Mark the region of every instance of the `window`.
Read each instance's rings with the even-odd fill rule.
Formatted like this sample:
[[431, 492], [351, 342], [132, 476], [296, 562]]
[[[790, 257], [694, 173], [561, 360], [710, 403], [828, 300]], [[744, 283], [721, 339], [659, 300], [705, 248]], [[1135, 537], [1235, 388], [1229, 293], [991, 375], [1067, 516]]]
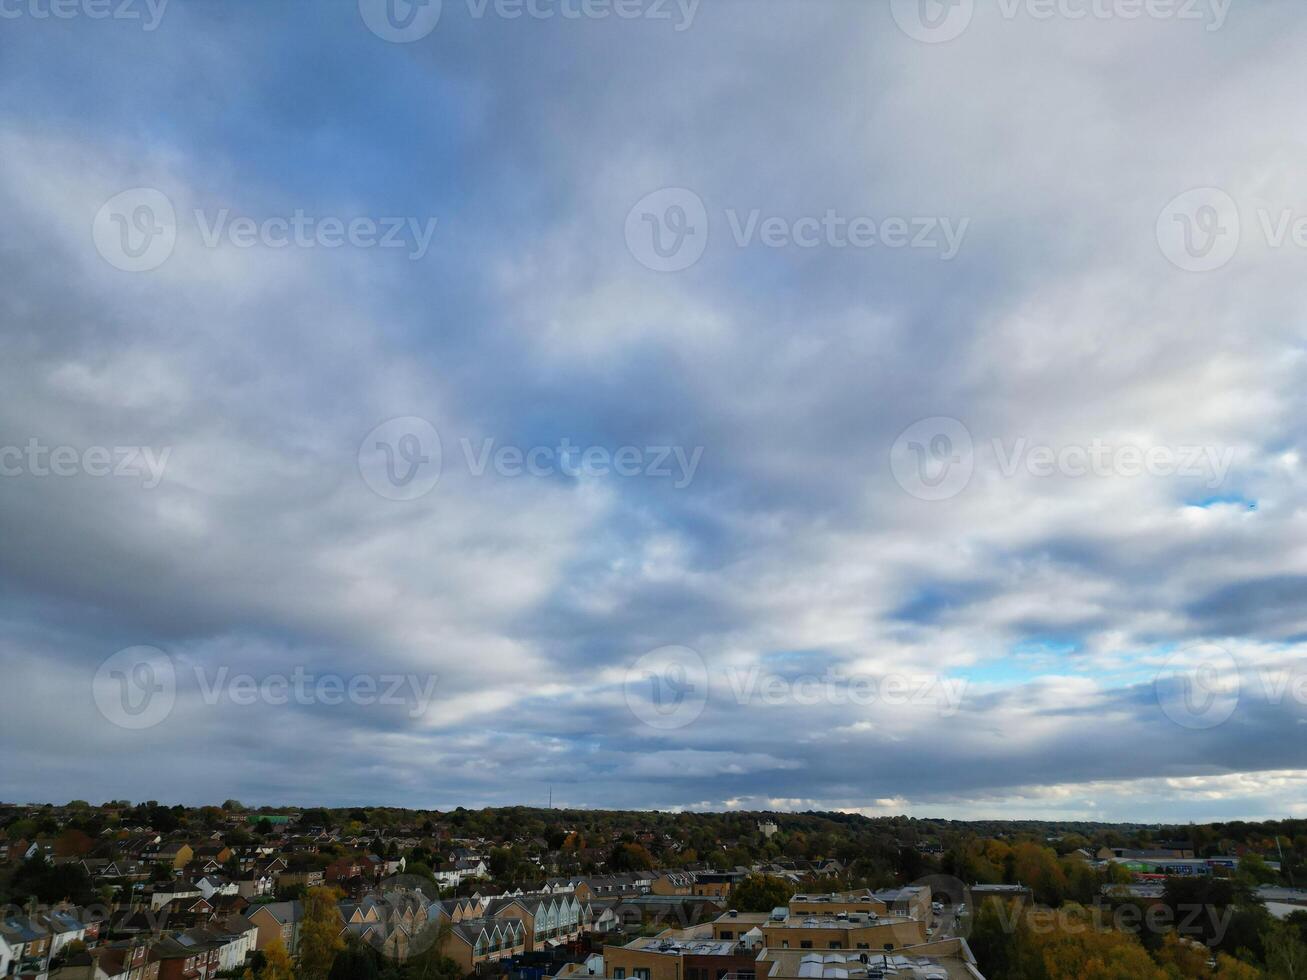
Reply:
[[721, 939], [733, 939], [733, 931], [729, 930], [721, 930]]
[[619, 967], [613, 969], [612, 974], [614, 980], [625, 980], [626, 973], [625, 968]]
[[650, 976], [650, 970], [647, 968], [633, 968], [632, 975], [635, 980], [649, 980]]
[[841, 941], [832, 941], [828, 944], [830, 949], [843, 949]]
[[781, 948], [786, 949], [790, 948], [789, 940], [781, 940]]
[[869, 949], [869, 944], [864, 942], [865, 943], [858, 943], [857, 946], [858, 949]]
[[800, 948], [805, 949], [809, 949], [813, 948], [813, 944], [811, 940], [802, 940], [800, 944]]

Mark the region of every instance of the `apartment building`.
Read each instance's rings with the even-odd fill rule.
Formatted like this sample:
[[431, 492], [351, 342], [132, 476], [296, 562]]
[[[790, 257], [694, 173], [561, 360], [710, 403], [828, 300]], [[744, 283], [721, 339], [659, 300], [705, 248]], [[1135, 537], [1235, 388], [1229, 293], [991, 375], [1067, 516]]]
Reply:
[[456, 962], [464, 975], [474, 973], [480, 964], [523, 954], [527, 951], [527, 931], [523, 921], [512, 918], [498, 919], [488, 918], [464, 919], [452, 924], [447, 937], [441, 947], [441, 953]]
[[689, 930], [669, 930], [653, 938], [639, 938], [623, 946], [604, 946], [605, 973], [612, 980], [723, 980], [728, 977], [746, 980], [755, 976], [755, 953], [736, 942], [715, 940], [704, 926]]
[[698, 896], [728, 898], [733, 888], [748, 875], [744, 872], [736, 872], [706, 872], [696, 874], [694, 883], [691, 887], [691, 894]]
[[932, 889], [925, 885], [917, 885], [898, 888], [881, 890], [872, 893], [875, 900], [882, 902], [886, 906], [883, 914], [905, 916], [928, 921], [933, 897]]
[[[887, 902], [873, 894], [868, 888], [858, 891], [843, 893], [815, 894], [797, 894], [791, 897], [788, 907], [792, 914], [840, 914], [885, 915], [889, 910]], [[928, 891], [924, 910], [929, 911], [929, 895]]]
[[575, 941], [579, 938], [583, 927], [581, 902], [573, 895], [530, 894], [490, 900], [484, 907], [482, 914], [488, 918], [499, 919], [513, 918], [522, 922], [525, 928], [528, 952]]
[[903, 917], [882, 918], [878, 916], [840, 913], [832, 915], [792, 915], [784, 908], [770, 917], [761, 927], [763, 945], [771, 949], [832, 950], [882, 950], [923, 943], [926, 939], [926, 920]]
[[766, 950], [759, 956], [756, 966], [758, 980], [985, 980], [965, 940], [955, 938], [932, 943], [915, 945], [891, 951], [865, 951], [809, 952], [790, 950]]

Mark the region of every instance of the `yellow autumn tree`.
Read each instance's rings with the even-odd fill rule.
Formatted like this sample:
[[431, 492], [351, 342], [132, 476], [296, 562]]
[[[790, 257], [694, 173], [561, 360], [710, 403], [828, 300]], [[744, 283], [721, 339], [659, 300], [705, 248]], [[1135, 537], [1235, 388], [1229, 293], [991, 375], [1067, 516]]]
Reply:
[[265, 961], [260, 980], [295, 980], [291, 960], [289, 955], [280, 939], [273, 940], [264, 951]]
[[337, 904], [343, 895], [337, 889], [325, 887], [309, 889], [305, 898], [303, 919], [300, 927], [298, 980], [326, 980], [336, 956], [345, 946], [341, 935], [343, 924]]
[[1156, 964], [1134, 935], [1098, 925], [1088, 911], [1078, 906], [1068, 905], [1055, 913], [1044, 911], [1027, 915], [1018, 942], [1021, 976], [1045, 978], [1049, 980], [1171, 980], [1166, 971]]
[[1223, 980], [1266, 980], [1266, 975], [1254, 966], [1225, 954], [1219, 954], [1217, 958], [1217, 966], [1214, 976]]
[[1181, 938], [1173, 931], [1169, 931], [1163, 938], [1162, 944], [1153, 954], [1159, 965], [1171, 971], [1172, 975], [1183, 980], [1204, 980], [1211, 975], [1208, 966], [1210, 954], [1207, 947], [1195, 941]]

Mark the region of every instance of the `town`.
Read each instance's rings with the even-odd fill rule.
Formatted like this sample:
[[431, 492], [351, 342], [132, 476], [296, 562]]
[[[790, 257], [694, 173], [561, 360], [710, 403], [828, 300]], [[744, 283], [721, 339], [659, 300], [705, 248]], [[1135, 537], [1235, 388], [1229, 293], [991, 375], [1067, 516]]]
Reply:
[[220, 806], [189, 808], [148, 803], [0, 804], [0, 890], [6, 901], [0, 932], [0, 976], [22, 980], [349, 980], [356, 978], [680, 980], [970, 980], [1084, 976], [1081, 965], [1101, 955], [1125, 971], [1093, 976], [1279, 978], [1282, 963], [1307, 951], [1307, 890], [1292, 885], [1307, 873], [1307, 821], [1175, 827], [1097, 824], [980, 823], [813, 813], [678, 813], [513, 808], [441, 812], [375, 808], [247, 808], [232, 799]]

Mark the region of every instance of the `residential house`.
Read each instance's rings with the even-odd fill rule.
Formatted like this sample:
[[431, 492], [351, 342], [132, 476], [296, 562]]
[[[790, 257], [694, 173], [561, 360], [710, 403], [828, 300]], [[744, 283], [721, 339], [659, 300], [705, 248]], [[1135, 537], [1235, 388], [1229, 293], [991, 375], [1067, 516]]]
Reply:
[[155, 864], [162, 864], [176, 871], [180, 871], [194, 859], [194, 852], [190, 845], [182, 841], [164, 841], [146, 848], [141, 855], [142, 859]]
[[195, 881], [195, 886], [206, 900], [210, 900], [216, 895], [238, 895], [238, 887], [235, 882], [229, 881], [217, 875], [210, 874], [202, 877]]
[[307, 889], [322, 886], [325, 882], [324, 871], [314, 869], [306, 869], [294, 871], [282, 871], [273, 878], [277, 889], [287, 889], [301, 887]]
[[603, 900], [594, 900], [582, 906], [582, 922], [584, 931], [594, 935], [604, 935], [618, 930], [622, 927], [623, 922], [618, 910], [619, 899], [607, 899]]
[[693, 895], [693, 888], [696, 878], [695, 872], [670, 870], [657, 873], [652, 882], [649, 890], [656, 895]]
[[44, 926], [50, 935], [50, 952], [52, 957], [58, 956], [67, 945], [74, 941], [86, 942], [87, 926], [82, 920], [77, 909], [70, 907], [65, 907], [40, 915], [34, 916], [33, 920]]
[[10, 950], [11, 968], [16, 976], [45, 980], [51, 956], [52, 939], [48, 929], [35, 919], [21, 915], [9, 915], [0, 921], [0, 933]]
[[[251, 899], [273, 894], [274, 890], [274, 880], [272, 876], [262, 872], [248, 872], [237, 879], [235, 883], [237, 894], [247, 899]], [[318, 883], [321, 884], [321, 874], [319, 873]]]
[[173, 899], [158, 910], [166, 926], [171, 929], [190, 927], [206, 924], [214, 918], [215, 910], [214, 905], [202, 897], [183, 897]]
[[368, 881], [376, 881], [380, 876], [381, 861], [374, 855], [363, 854], [343, 857], [329, 864], [324, 870], [323, 875], [326, 882], [344, 883], [356, 878], [362, 878]]
[[233, 850], [223, 842], [218, 842], [202, 845], [194, 849], [194, 860], [216, 862], [219, 867], [225, 866], [234, 856]]
[[211, 954], [216, 952], [216, 970], [221, 971], [231, 971], [243, 968], [248, 954], [254, 951], [257, 929], [245, 920], [233, 919], [239, 925], [235, 928], [224, 925], [194, 928], [177, 934], [172, 938], [180, 945], [198, 952], [203, 950]]
[[262, 904], [245, 916], [257, 929], [256, 948], [261, 951], [266, 949], [274, 939], [279, 939], [290, 954], [294, 955], [297, 949], [300, 923], [303, 915], [303, 907], [300, 901]]
[[90, 952], [96, 967], [96, 980], [158, 980], [160, 962], [149, 955], [149, 942], [142, 940], [130, 940], [100, 946]]
[[706, 872], [697, 874], [690, 893], [697, 896], [728, 898], [733, 888], [746, 877], [746, 873], [741, 871], [729, 872]]
[[183, 940], [169, 936], [162, 939], [151, 948], [150, 955], [159, 965], [158, 980], [207, 980], [218, 972], [220, 944], [212, 941]]
[[157, 910], [162, 908], [176, 899], [189, 898], [200, 898], [204, 897], [201, 889], [192, 882], [180, 879], [162, 884], [156, 887], [151, 898], [151, 908]]

